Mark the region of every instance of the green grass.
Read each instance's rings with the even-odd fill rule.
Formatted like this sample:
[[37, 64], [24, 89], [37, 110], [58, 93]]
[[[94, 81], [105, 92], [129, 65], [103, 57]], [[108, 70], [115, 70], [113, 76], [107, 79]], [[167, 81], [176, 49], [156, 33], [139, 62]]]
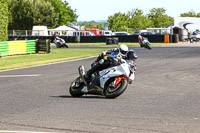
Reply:
[[[99, 55], [104, 49], [72, 49], [68, 48], [70, 49], [51, 49], [51, 52], [48, 54], [39, 54], [23, 55], [9, 56], [0, 58], [0, 70], [4, 70], [18, 68], [38, 65], [64, 61], [82, 58], [86, 57], [95, 56]], [[128, 46], [132, 46], [139, 47], [139, 44], [137, 43], [119, 43], [119, 45], [106, 45], [106, 43], [67, 43], [67, 45], [72, 46], [88, 46], [113, 47], [117, 47], [121, 44], [125, 44]], [[153, 43], [150, 45], [155, 46], [159, 46], [174, 45], [171, 43], [168, 44], [164, 43]], [[56, 45], [53, 43], [51, 43], [51, 45]]]
[[76, 59], [93, 56], [98, 56], [104, 49], [51, 49], [51, 52], [48, 54], [41, 53], [39, 54], [21, 55], [13, 56], [9, 56], [0, 58], [0, 70], [4, 70], [18, 68], [38, 65], [64, 61]]

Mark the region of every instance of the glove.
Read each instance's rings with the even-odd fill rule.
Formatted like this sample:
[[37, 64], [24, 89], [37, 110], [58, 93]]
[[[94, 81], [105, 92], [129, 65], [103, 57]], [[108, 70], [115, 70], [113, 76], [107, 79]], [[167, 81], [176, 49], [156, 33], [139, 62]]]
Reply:
[[110, 56], [110, 57], [107, 58], [107, 59], [110, 63], [112, 65], [118, 65], [119, 61], [118, 63], [118, 59]]

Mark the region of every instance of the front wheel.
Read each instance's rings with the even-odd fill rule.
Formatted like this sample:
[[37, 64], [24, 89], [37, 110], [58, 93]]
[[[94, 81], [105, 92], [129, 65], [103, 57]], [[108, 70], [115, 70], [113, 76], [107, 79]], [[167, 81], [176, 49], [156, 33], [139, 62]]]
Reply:
[[104, 94], [106, 98], [115, 98], [121, 95], [126, 89], [128, 85], [128, 83], [127, 79], [124, 78], [123, 77], [117, 85], [115, 85], [114, 81], [115, 83], [115, 78], [111, 78], [113, 79], [108, 80], [106, 84], [105, 83]]
[[81, 92], [82, 88], [83, 90], [84, 84], [83, 82], [80, 82], [80, 77], [77, 78], [77, 79], [73, 81], [69, 89], [69, 91], [71, 95], [71, 96], [76, 97], [81, 97], [84, 93]]
[[145, 46], [145, 48], [150, 49], [152, 49], [151, 46], [150, 42], [147, 42]]

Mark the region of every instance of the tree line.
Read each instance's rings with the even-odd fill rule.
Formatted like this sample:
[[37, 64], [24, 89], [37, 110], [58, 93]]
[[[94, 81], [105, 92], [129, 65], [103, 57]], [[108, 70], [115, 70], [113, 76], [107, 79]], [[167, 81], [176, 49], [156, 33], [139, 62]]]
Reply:
[[8, 0], [8, 14], [9, 12], [8, 18], [9, 22], [8, 25], [8, 29], [11, 30], [31, 30], [34, 25], [44, 25], [48, 27], [49, 28], [54, 28], [60, 25], [66, 25], [71, 23], [72, 22], [77, 20], [76, 10], [72, 10], [67, 1], [57, 0]]
[[7, 33], [8, 35], [8, 28], [7, 30], [8, 26], [8, 16], [7, 18], [8, 14], [8, 5], [7, 0], [1, 0], [0, 3], [0, 41], [4, 41], [8, 39]]
[[[7, 30], [31, 30], [34, 25], [45, 25], [49, 28], [54, 28], [60, 25], [67, 25], [73, 22], [77, 22], [78, 15], [76, 14], [76, 10], [72, 10], [67, 1], [57, 0], [1, 0], [0, 7], [0, 41], [7, 40]], [[141, 29], [145, 29], [149, 27], [164, 27], [169, 24], [173, 24], [173, 18], [167, 15], [164, 8], [152, 8], [146, 16], [141, 9], [136, 8], [132, 10], [125, 13], [118, 12], [113, 15], [109, 16], [107, 22], [109, 25], [109, 29], [116, 31], [128, 30], [129, 32]], [[103, 30], [105, 23], [98, 23], [94, 21], [84, 22], [77, 24], [85, 26], [85, 29], [93, 29], [95, 24], [97, 29]], [[200, 17], [200, 13], [196, 13], [192, 10], [185, 13], [180, 14], [181, 17]]]
[[[109, 29], [115, 31], [127, 31], [132, 32], [136, 30], [140, 30], [148, 28], [156, 28], [165, 27], [170, 24], [174, 24], [174, 19], [166, 14], [166, 9], [162, 8], [155, 8], [151, 9], [147, 15], [144, 15], [143, 11], [140, 9], [137, 8], [132, 10], [127, 12], [128, 13], [123, 13], [119, 12], [114, 14], [114, 15], [109, 16], [107, 22], [109, 25]], [[79, 23], [79, 25], [83, 25], [87, 28], [85, 29], [92, 29], [96, 24], [97, 29], [99, 29], [103, 30], [104, 28], [105, 23], [98, 23], [94, 21], [88, 21], [90, 22], [85, 22]], [[200, 17], [200, 13], [195, 13], [192, 9], [191, 11], [184, 13], [180, 14], [180, 17]]]

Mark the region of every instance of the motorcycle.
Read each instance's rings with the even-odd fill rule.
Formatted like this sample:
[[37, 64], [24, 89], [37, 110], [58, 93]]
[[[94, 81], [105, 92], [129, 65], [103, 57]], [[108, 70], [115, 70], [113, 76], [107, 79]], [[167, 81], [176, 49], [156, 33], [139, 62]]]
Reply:
[[138, 39], [138, 41], [141, 47], [144, 47], [148, 49], [152, 49], [151, 46], [151, 44], [147, 38], [143, 37], [140, 37], [144, 39]]
[[71, 85], [69, 89], [71, 96], [76, 97], [80, 97], [85, 94], [91, 94], [102, 95], [106, 97], [107, 98], [115, 98], [121, 95], [127, 88], [128, 84], [131, 84], [134, 79], [135, 79], [135, 75], [136, 65], [135, 60], [125, 60], [121, 58], [119, 62], [119, 65], [110, 67], [98, 72], [95, 72], [92, 76], [91, 80], [88, 84], [86, 81], [83, 76], [84, 76], [85, 72], [84, 70], [84, 66], [81, 65], [78, 70], [79, 70], [79, 77], [74, 80]]
[[56, 37], [54, 41], [54, 42], [56, 46], [56, 48], [60, 48], [65, 47], [63, 48], [68, 48], [68, 47], [65, 42], [62, 38]]

